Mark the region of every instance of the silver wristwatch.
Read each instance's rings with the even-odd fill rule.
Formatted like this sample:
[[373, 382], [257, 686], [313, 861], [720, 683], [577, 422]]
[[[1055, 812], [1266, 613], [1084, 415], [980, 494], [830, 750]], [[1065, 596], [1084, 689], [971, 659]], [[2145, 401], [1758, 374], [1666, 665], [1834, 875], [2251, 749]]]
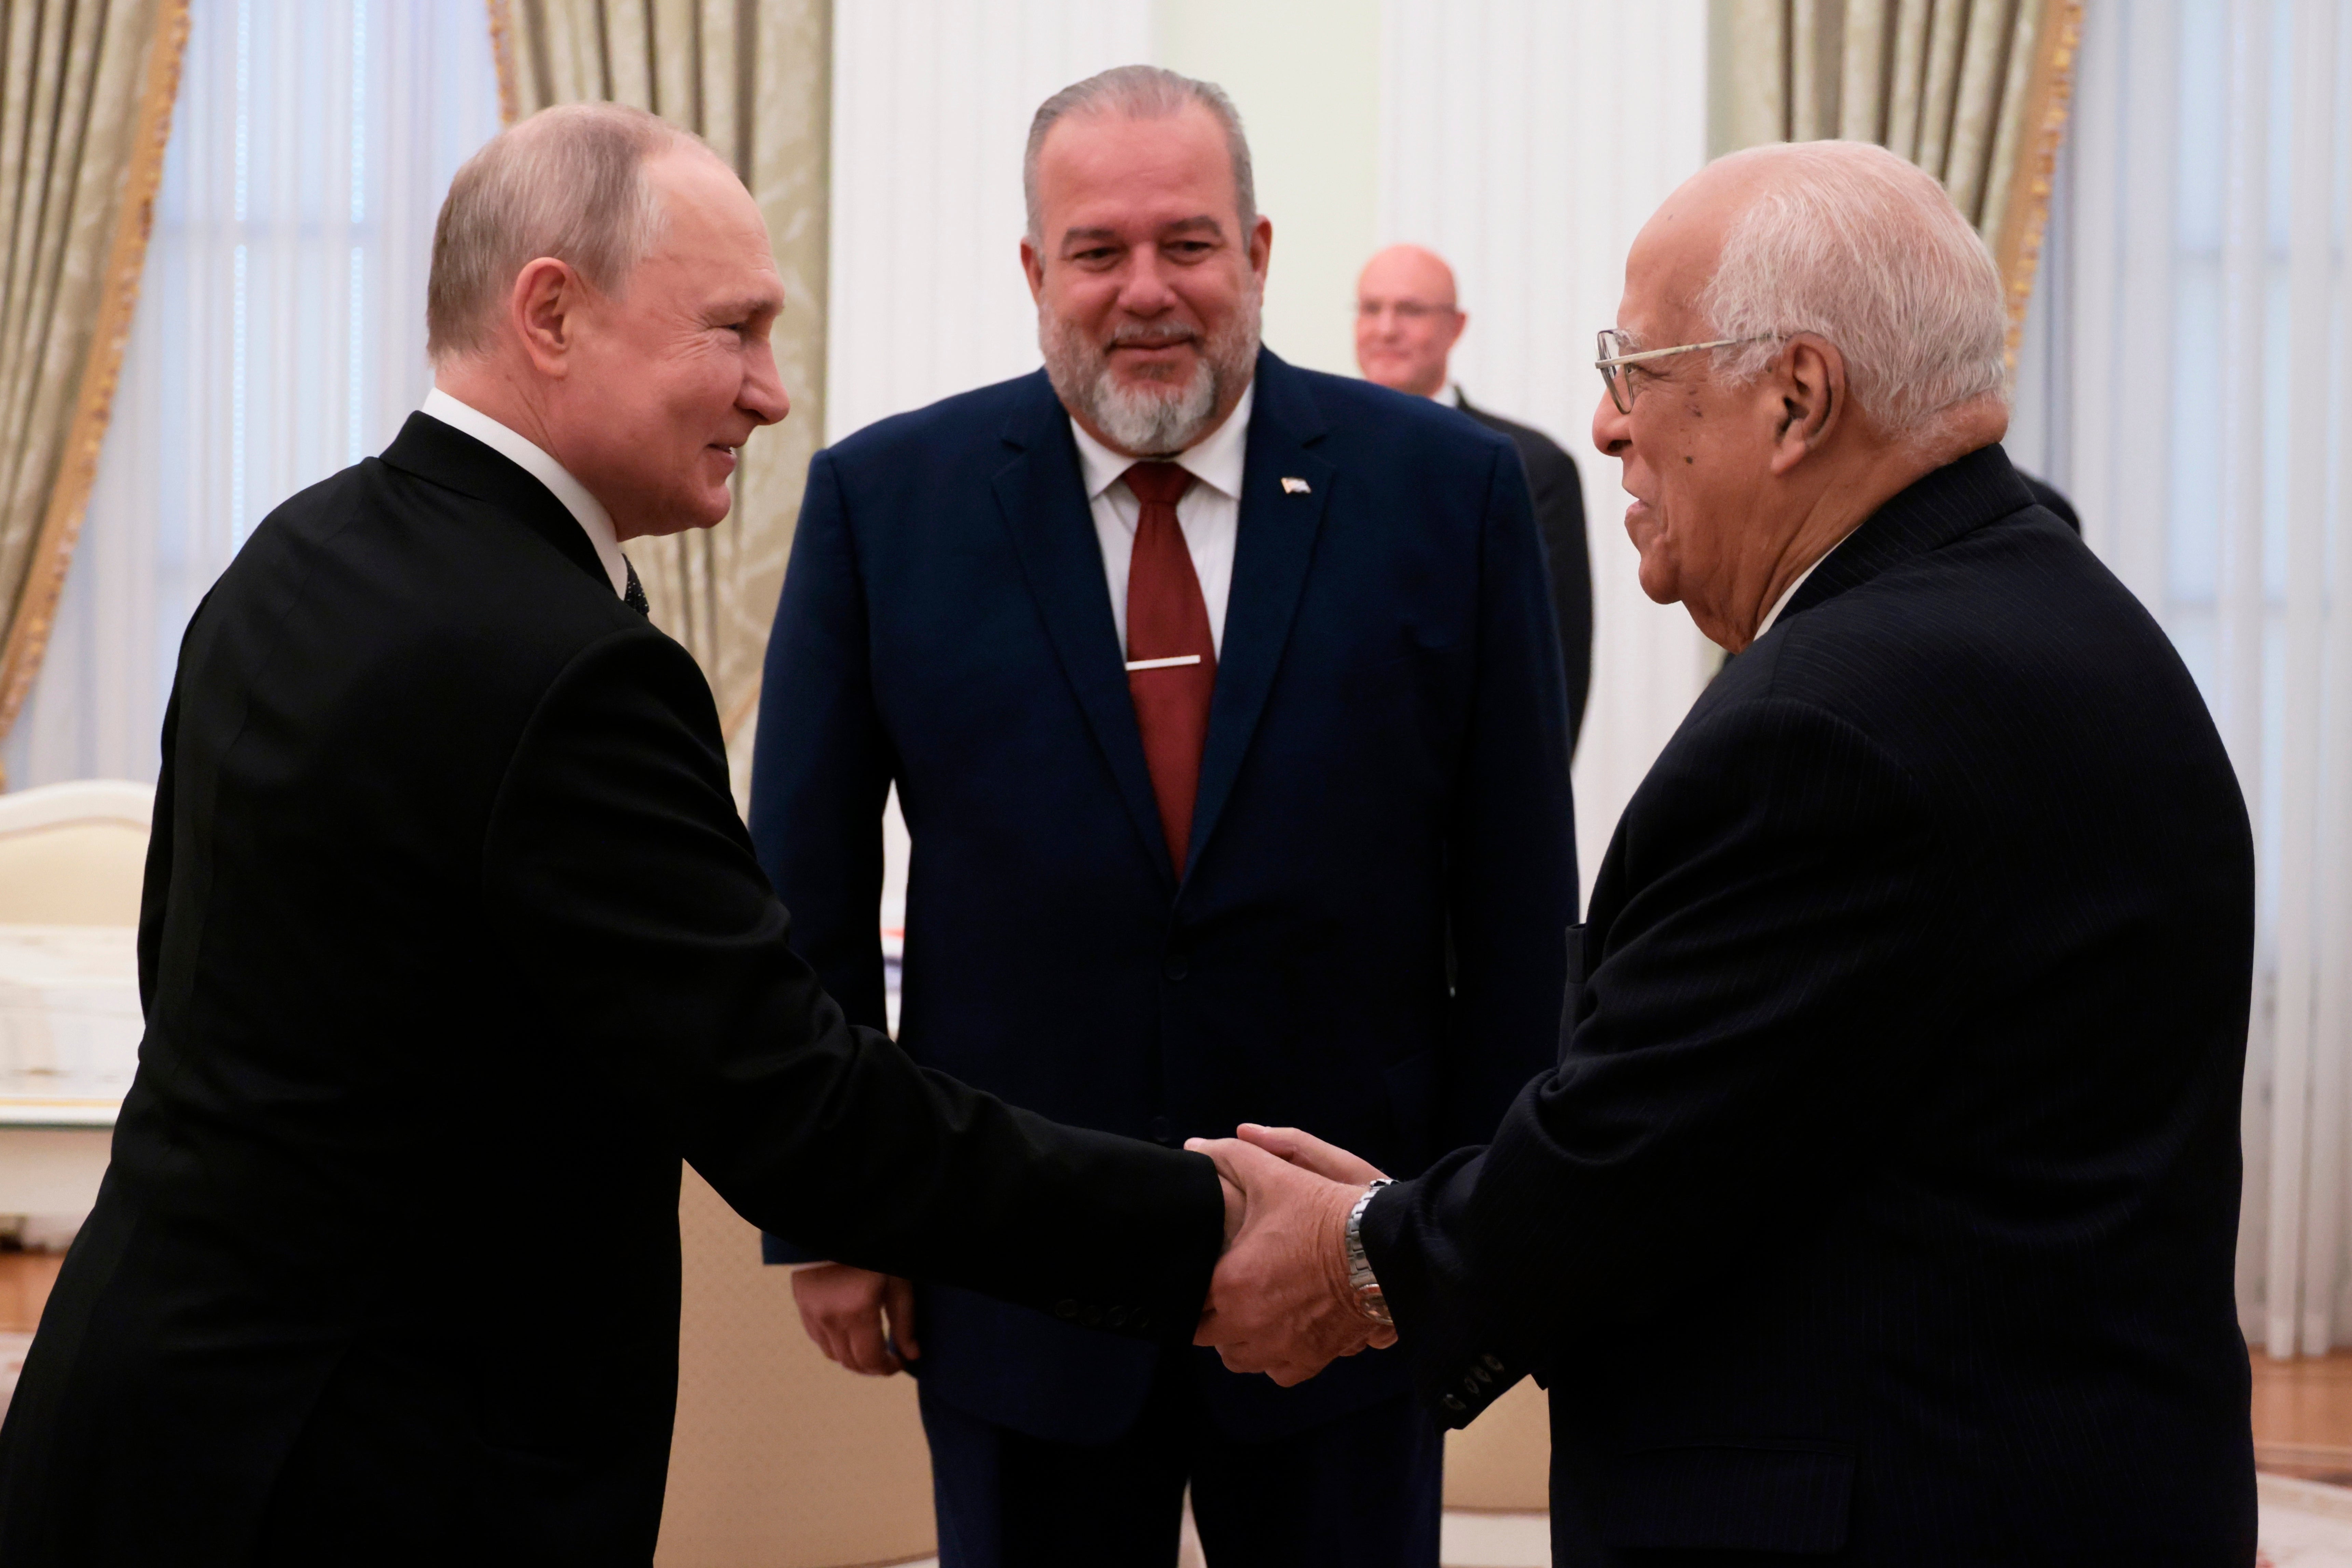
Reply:
[[1381, 1287], [1368, 1261], [1361, 1236], [1361, 1222], [1367, 1207], [1380, 1189], [1395, 1184], [1391, 1178], [1381, 1177], [1370, 1182], [1350, 1210], [1345, 1228], [1345, 1256], [1349, 1269], [1349, 1285], [1360, 1310], [1367, 1319], [1391, 1327], [1394, 1322]]

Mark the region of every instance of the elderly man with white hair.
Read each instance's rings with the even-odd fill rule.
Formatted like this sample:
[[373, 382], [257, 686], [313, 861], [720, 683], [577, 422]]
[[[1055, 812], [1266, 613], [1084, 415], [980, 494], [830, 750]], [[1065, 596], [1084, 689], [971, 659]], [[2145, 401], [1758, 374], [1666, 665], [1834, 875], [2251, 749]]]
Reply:
[[802, 960], [732, 804], [711, 692], [688, 653], [652, 626], [622, 545], [722, 519], [738, 447], [787, 411], [768, 336], [784, 297], [761, 216], [740, 182], [704, 144], [633, 109], [578, 105], [547, 110], [496, 138], [458, 173], [437, 225], [427, 304], [436, 389], [386, 450], [289, 500], [259, 525], [191, 622], [170, 705], [139, 944], [147, 1032], [98, 1206], [64, 1265], [0, 1436], [0, 1561], [11, 1564], [646, 1564], [656, 1541], [677, 1386], [681, 1157], [748, 1217], [856, 1261], [1042, 1304], [1076, 1300], [1112, 1329], [1181, 1346], [1202, 1299], [1224, 1219], [1217, 1173], [1200, 1155], [1056, 1126], [910, 1063], [882, 1034], [851, 1026]]
[[1596, 444], [1622, 461], [1643, 585], [1737, 655], [1696, 705], [1624, 811], [1571, 952], [1559, 1065], [1526, 1089], [1491, 1139], [1400, 1184], [1304, 1132], [1255, 1127], [1209, 1149], [1248, 1194], [1248, 1221], [1220, 1268], [1202, 1332], [1234, 1363], [1292, 1382], [1392, 1331], [1427, 1400], [1460, 1426], [1528, 1373], [1551, 1389], [1554, 1561], [1563, 1564], [2251, 1563], [2255, 1541], [2247, 1364], [2232, 1303], [2240, 1100], [2251, 979], [2252, 856], [2231, 766], [2187, 670], [2139, 604], [2030, 493], [2004, 456], [2003, 300], [1990, 256], [1932, 179], [1879, 148], [1825, 142], [1755, 150], [1715, 163], [1671, 195], [1633, 245], [1617, 327], [1602, 334]]

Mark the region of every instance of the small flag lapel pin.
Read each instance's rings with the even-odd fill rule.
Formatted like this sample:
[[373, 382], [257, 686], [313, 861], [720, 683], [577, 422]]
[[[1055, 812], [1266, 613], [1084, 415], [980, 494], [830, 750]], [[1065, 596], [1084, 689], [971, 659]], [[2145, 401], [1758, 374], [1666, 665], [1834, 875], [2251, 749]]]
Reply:
[[1296, 477], [1283, 477], [1280, 481], [1285, 492], [1288, 494], [1311, 494], [1311, 487], [1306, 479]]

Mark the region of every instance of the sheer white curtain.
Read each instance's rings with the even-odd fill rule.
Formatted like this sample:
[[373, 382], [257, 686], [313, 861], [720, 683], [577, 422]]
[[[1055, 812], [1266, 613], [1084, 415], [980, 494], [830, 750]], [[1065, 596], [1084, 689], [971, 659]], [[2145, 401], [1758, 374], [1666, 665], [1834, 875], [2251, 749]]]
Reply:
[[2169, 631], [2203, 689], [2241, 775], [2259, 843], [2257, 971], [2243, 1132], [2247, 1163], [2238, 1288], [2248, 1336], [2281, 1357], [2352, 1340], [2352, 1215], [2343, 1144], [2352, 1024], [2346, 991], [2352, 942], [2352, 281], [2346, 266], [2347, 204], [2352, 201], [2352, 22], [2337, 0], [2134, 0], [2087, 8], [2076, 106], [2053, 216], [2048, 268], [2022, 356], [2014, 453], [2073, 495], [2091, 542]]
[[1680, 606], [1652, 604], [1637, 584], [1637, 556], [1623, 531], [1619, 464], [1594, 450], [1589, 431], [1601, 385], [1591, 367], [1593, 333], [1614, 323], [1630, 241], [1667, 194], [1705, 162], [1706, 133], [1706, 14], [1699, 0], [1657, 0], [1636, 7], [1590, 0], [1389, 0], [1385, 11], [1380, 240], [1429, 245], [1453, 263], [1470, 324], [1451, 364], [1454, 378], [1479, 405], [1546, 430], [1575, 457], [1584, 486], [1595, 606], [1594, 682], [1574, 769], [1580, 869], [1588, 891], [1622, 810], [1720, 659]]
[[197, 602], [255, 524], [286, 496], [383, 447], [428, 387], [422, 310], [432, 223], [455, 167], [499, 129], [495, 75], [482, 0], [197, 0], [138, 311], [86, 526], [38, 685], [9, 742], [8, 776], [18, 787], [78, 776], [155, 777], [161, 719], [180, 635]]

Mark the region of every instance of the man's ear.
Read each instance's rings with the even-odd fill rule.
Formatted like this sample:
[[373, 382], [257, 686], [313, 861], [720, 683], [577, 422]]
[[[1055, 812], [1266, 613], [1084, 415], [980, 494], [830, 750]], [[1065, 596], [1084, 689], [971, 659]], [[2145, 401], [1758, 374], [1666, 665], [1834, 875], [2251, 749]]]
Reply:
[[1800, 333], [1789, 339], [1772, 371], [1769, 383], [1778, 397], [1779, 413], [1769, 467], [1774, 476], [1786, 475], [1810, 453], [1823, 447], [1843, 421], [1847, 398], [1845, 369], [1841, 353], [1832, 345], [1810, 333]]
[[1266, 275], [1270, 260], [1273, 228], [1270, 219], [1261, 215], [1255, 220], [1249, 237], [1248, 258], [1251, 268], [1262, 283]]
[[519, 273], [509, 295], [510, 322], [534, 366], [543, 375], [561, 379], [567, 372], [569, 354], [577, 342], [582, 308], [586, 303], [587, 284], [569, 264], [551, 258], [538, 258], [526, 264]]
[[1020, 252], [1023, 269], [1034, 304], [1041, 298], [1043, 284], [1043, 260], [1033, 240], [1024, 237], [1020, 243]]

